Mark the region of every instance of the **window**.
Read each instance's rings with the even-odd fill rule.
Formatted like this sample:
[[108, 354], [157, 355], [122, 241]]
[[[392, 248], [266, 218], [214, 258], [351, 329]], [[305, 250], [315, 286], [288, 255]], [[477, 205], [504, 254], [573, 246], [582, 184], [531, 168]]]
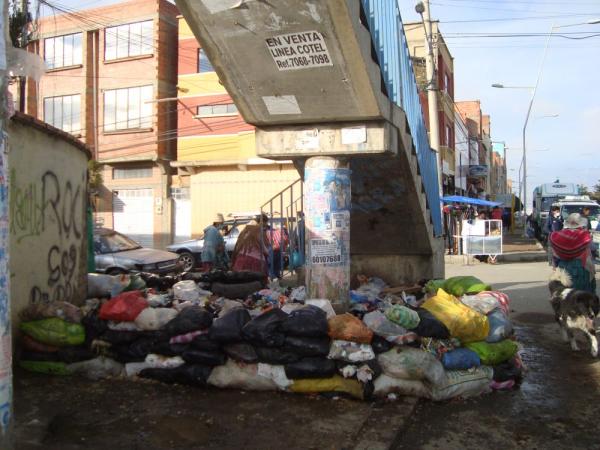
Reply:
[[146, 178], [152, 178], [152, 166], [144, 166], [146, 167], [124, 168], [113, 168], [113, 179], [123, 179]]
[[198, 73], [211, 72], [215, 71], [214, 70], [206, 54], [203, 49], [198, 49]]
[[44, 39], [44, 58], [48, 69], [53, 69], [57, 68], [73, 66], [82, 64], [82, 33], [77, 33]]
[[112, 90], [108, 90], [104, 92], [104, 132], [132, 129], [146, 129], [152, 127], [152, 104], [148, 102], [152, 100], [153, 91], [152, 86], [143, 86], [141, 87], [136, 87]]
[[48, 123], [66, 132], [73, 133], [78, 133], [81, 131], [80, 110], [80, 94], [74, 95], [64, 96], [44, 98], [44, 120]]
[[197, 111], [198, 116], [204, 116], [202, 117], [211, 116], [230, 115], [239, 113], [238, 112], [236, 105], [232, 103], [227, 104], [207, 105], [198, 106]]
[[446, 125], [446, 146], [449, 147], [453, 147], [453, 144], [452, 129], [450, 126]]
[[444, 91], [448, 94], [450, 94], [450, 78], [448, 74], [448, 73], [445, 72], [444, 75]]
[[105, 28], [105, 59], [106, 61], [142, 55], [148, 55], [153, 53], [153, 20], [140, 22]]

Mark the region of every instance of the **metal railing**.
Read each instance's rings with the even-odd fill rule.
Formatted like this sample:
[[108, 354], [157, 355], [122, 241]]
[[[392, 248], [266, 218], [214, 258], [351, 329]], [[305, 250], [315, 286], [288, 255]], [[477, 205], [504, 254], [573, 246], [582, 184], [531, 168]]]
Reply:
[[385, 85], [389, 99], [403, 109], [406, 114], [415, 148], [428, 205], [431, 215], [435, 236], [442, 235], [442, 225], [438, 179], [438, 171], [435, 152], [430, 147], [424, 118], [420, 103], [416, 80], [399, 9], [397, 3], [392, 0], [361, 0], [362, 5], [367, 21]]
[[269, 227], [266, 233], [268, 256], [269, 254], [269, 278], [278, 278], [287, 272], [291, 272], [304, 265], [305, 243], [305, 236], [303, 206], [303, 181], [299, 179], [266, 202], [260, 207], [261, 215], [265, 214], [269, 220]]

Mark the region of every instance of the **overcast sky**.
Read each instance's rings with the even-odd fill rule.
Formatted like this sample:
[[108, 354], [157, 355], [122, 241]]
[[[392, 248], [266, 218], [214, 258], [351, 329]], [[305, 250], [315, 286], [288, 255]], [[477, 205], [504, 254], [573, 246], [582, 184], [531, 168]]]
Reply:
[[[529, 90], [491, 88], [492, 83], [517, 86], [532, 86], [535, 82], [542, 57], [546, 37], [465, 37], [465, 33], [478, 33], [488, 35], [496, 33], [548, 33], [554, 23], [558, 26], [576, 24], [600, 18], [600, 0], [432, 0], [431, 4], [432, 18], [440, 21], [440, 29], [454, 58], [455, 76], [455, 100], [480, 99], [484, 113], [491, 114], [491, 132], [493, 140], [506, 142], [509, 148], [508, 155], [509, 177], [517, 182], [517, 173], [522, 153], [521, 133], [530, 97]], [[534, 186], [559, 178], [565, 182], [583, 183], [591, 188], [600, 178], [600, 39], [600, 24], [555, 29], [555, 35], [567, 33], [569, 37], [583, 37], [597, 32], [599, 36], [576, 40], [554, 36], [551, 41], [527, 132], [528, 164], [528, 204]], [[60, 0], [60, 4], [75, 8], [89, 8], [117, 2], [110, 0]], [[404, 22], [420, 20], [414, 10], [415, 0], [398, 0]], [[540, 117], [559, 114], [555, 119]]]

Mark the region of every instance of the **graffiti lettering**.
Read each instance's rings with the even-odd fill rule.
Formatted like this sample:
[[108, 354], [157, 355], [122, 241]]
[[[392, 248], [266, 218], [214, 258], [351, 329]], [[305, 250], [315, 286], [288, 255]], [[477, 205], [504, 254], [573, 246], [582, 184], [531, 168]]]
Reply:
[[68, 250], [62, 250], [56, 245], [52, 246], [49, 251], [47, 257], [47, 264], [48, 274], [47, 285], [50, 291], [45, 291], [35, 285], [30, 292], [30, 303], [47, 303], [51, 301], [71, 301], [75, 292], [73, 284], [73, 278], [77, 266], [78, 254], [75, 244], [71, 244]]
[[74, 189], [71, 181], [66, 181], [62, 186], [56, 174], [51, 171], [46, 171], [42, 176], [40, 182], [32, 182], [23, 186], [19, 185], [15, 169], [11, 173], [10, 233], [17, 237], [17, 243], [30, 236], [38, 236], [45, 231], [50, 222], [55, 223], [58, 229], [58, 236], [68, 238], [73, 234], [77, 239], [81, 238], [81, 230], [77, 224], [77, 219], [83, 213], [81, 200], [82, 192], [82, 185]]

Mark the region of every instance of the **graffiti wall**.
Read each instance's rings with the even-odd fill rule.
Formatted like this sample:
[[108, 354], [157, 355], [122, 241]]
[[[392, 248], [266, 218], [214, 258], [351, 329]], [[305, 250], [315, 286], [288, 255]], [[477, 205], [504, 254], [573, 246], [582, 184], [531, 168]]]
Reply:
[[80, 303], [85, 300], [87, 285], [87, 239], [86, 232], [87, 172], [88, 153], [83, 146], [66, 135], [20, 117], [13, 117], [10, 124], [9, 179], [9, 212], [11, 295], [11, 312], [14, 327], [18, 322], [18, 314], [23, 308], [32, 303], [63, 301]]

